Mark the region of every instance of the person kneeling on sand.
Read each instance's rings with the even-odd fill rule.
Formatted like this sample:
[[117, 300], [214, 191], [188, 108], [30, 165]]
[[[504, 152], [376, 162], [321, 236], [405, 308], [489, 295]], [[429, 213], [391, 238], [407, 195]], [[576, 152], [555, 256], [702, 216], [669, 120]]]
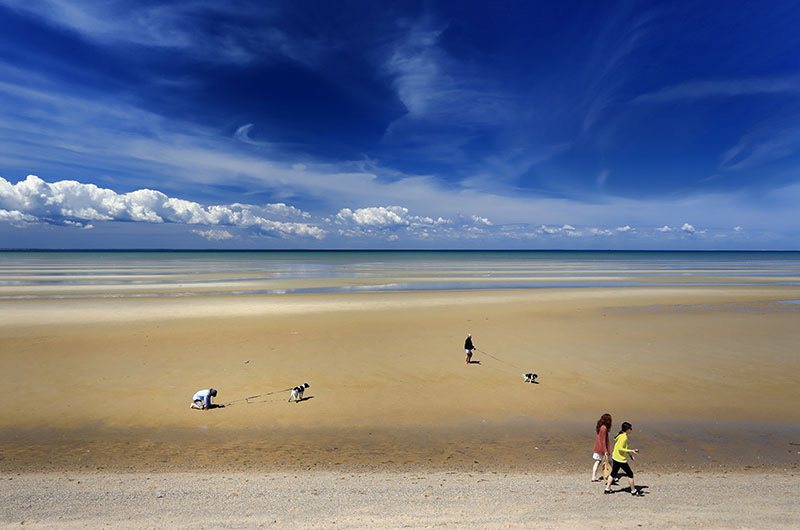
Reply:
[[608, 478], [604, 493], [608, 494], [612, 493], [611, 486], [612, 482], [617, 476], [619, 471], [623, 470], [628, 479], [632, 496], [643, 496], [643, 492], [635, 488], [634, 481], [634, 475], [627, 461], [627, 456], [631, 455], [631, 460], [635, 460], [634, 455], [638, 454], [638, 449], [628, 449], [628, 437], [632, 430], [632, 425], [627, 422], [623, 422], [619, 433], [615, 438], [615, 444], [612, 456], [612, 471]]
[[192, 399], [191, 409], [208, 410], [211, 406], [211, 398], [217, 396], [217, 390], [210, 388], [204, 390], [200, 390], [195, 393]]

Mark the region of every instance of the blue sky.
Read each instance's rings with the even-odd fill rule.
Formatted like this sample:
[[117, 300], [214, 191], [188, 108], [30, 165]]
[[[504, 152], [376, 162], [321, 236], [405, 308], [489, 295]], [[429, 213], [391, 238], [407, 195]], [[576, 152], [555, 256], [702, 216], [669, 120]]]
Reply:
[[799, 249], [800, 243], [800, 9], [793, 2], [521, 2], [227, 1], [0, 1], [0, 248], [441, 248]]

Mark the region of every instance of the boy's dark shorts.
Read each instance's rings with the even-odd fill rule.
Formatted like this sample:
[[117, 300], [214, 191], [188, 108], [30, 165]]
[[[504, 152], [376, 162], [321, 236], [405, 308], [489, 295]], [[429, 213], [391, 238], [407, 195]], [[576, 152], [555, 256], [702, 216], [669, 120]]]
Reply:
[[623, 463], [617, 461], [612, 459], [612, 469], [611, 476], [617, 478], [619, 474], [619, 470], [622, 470], [627, 477], [632, 478], [634, 477], [634, 474], [627, 462]]

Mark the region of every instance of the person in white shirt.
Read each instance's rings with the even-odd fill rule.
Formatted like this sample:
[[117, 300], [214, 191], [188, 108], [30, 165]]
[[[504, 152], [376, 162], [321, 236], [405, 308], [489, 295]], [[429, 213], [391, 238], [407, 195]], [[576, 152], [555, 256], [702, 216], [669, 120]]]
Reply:
[[206, 410], [211, 407], [211, 398], [217, 396], [217, 390], [210, 388], [204, 390], [200, 390], [195, 393], [192, 399], [191, 409]]

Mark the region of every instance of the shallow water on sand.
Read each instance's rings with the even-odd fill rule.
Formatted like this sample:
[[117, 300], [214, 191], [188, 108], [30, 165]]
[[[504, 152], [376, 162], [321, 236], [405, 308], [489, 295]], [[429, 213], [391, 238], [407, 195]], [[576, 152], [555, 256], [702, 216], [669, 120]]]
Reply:
[[[402, 428], [349, 427], [345, 429], [310, 426], [290, 429], [257, 427], [247, 430], [181, 429], [120, 430], [93, 425], [68, 431], [38, 429], [0, 432], [0, 450], [5, 457], [2, 468], [7, 472], [101, 469], [122, 471], [229, 470], [332, 469], [352, 471], [447, 470], [492, 471], [578, 471], [590, 469], [594, 435], [591, 423], [540, 421], [528, 418], [509, 422], [475, 421], [443, 426], [406, 426]], [[634, 465], [638, 470], [672, 472], [701, 468], [719, 470], [800, 469], [800, 426], [788, 424], [733, 422], [667, 421], [643, 418], [637, 421], [630, 443], [641, 452]]]
[[433, 251], [374, 251], [154, 252], [40, 252], [0, 251], [0, 299], [93, 298], [151, 296], [321, 294], [325, 293], [459, 291], [496, 289], [597, 288], [641, 287], [650, 285], [675, 286], [800, 285], [800, 252], [655, 252], [479, 251], [475, 252]]

